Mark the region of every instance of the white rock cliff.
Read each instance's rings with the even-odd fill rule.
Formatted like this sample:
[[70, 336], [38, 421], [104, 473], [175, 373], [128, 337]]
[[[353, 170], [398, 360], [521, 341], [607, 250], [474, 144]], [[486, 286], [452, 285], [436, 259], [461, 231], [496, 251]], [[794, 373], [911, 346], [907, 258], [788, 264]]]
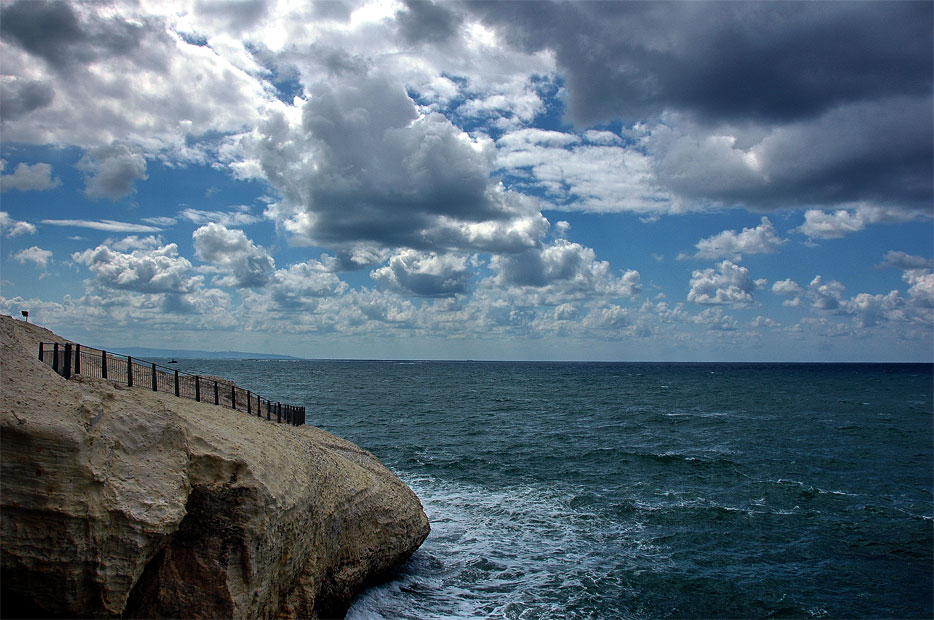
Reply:
[[275, 424], [229, 409], [85, 377], [63, 379], [37, 358], [39, 341], [64, 341], [50, 331], [0, 315], [0, 583], [3, 616], [244, 618], [341, 616], [360, 587], [415, 551], [429, 532], [428, 520], [416, 495], [367, 451], [319, 429]]

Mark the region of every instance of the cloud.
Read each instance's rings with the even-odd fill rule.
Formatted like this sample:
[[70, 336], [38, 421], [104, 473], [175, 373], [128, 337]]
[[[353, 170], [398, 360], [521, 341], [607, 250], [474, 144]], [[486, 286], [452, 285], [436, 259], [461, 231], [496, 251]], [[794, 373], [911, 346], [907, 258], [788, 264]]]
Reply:
[[171, 243], [157, 248], [135, 250], [129, 253], [118, 252], [103, 244], [93, 249], [72, 253], [72, 259], [77, 263], [85, 265], [95, 274], [94, 284], [106, 289], [113, 289], [143, 293], [165, 293], [188, 294], [202, 288], [203, 276], [191, 276], [192, 264], [183, 257], [178, 256], [177, 244]]
[[236, 207], [233, 211], [221, 212], [223, 211], [209, 211], [190, 208], [183, 209], [179, 214], [181, 218], [200, 225], [206, 224], [212, 222], [219, 224], [226, 227], [235, 226], [243, 226], [253, 224], [261, 221], [261, 218], [251, 213], [251, 207], [245, 205], [241, 205]]
[[53, 252], [33, 246], [32, 247], [22, 250], [14, 254], [13, 258], [23, 265], [27, 262], [31, 262], [44, 271], [51, 260]]
[[110, 232], [119, 232], [128, 233], [135, 232], [139, 233], [152, 232], [162, 232], [162, 228], [155, 226], [128, 223], [111, 220], [88, 220], [66, 219], [46, 219], [41, 221], [42, 224], [86, 228]]
[[0, 81], [0, 121], [14, 121], [34, 111], [48, 106], [54, 98], [54, 90], [48, 82], [19, 78], [15, 76], [1, 76]]
[[134, 182], [147, 179], [145, 158], [139, 150], [126, 144], [114, 143], [108, 146], [97, 147], [88, 151], [75, 166], [85, 173], [86, 185], [85, 194], [91, 198], [107, 198], [111, 200], [117, 200], [135, 191]]
[[760, 225], [754, 228], [745, 228], [739, 233], [727, 230], [708, 238], [703, 239], [696, 244], [698, 250], [694, 258], [714, 259], [729, 258], [736, 260], [744, 254], [767, 254], [774, 253], [786, 240], [779, 237], [770, 221], [767, 217], [762, 217]]
[[217, 282], [222, 285], [243, 288], [264, 286], [270, 282], [274, 269], [274, 260], [261, 246], [257, 246], [240, 230], [231, 230], [218, 223], [211, 223], [196, 229], [193, 233], [195, 252], [201, 260], [219, 266], [229, 274]]
[[389, 259], [388, 265], [372, 271], [370, 275], [377, 283], [396, 293], [424, 297], [445, 297], [467, 292], [472, 273], [468, 268], [466, 257], [447, 254], [425, 253], [412, 250], [405, 250]]
[[[810, 118], [842, 104], [859, 99], [870, 99], [893, 93], [928, 94], [933, 65], [930, 55], [931, 6], [912, 4], [807, 4], [729, 3], [720, 5], [632, 3], [517, 2], [513, 3], [468, 3], [465, 8], [497, 30], [508, 43], [527, 51], [551, 49], [568, 82], [570, 118], [579, 124], [590, 125], [619, 118], [629, 123], [658, 115], [668, 108], [711, 120], [742, 119], [768, 122]], [[860, 45], [844, 45], [848, 41], [860, 41]], [[893, 72], [892, 79], [878, 79]]]
[[512, 255], [493, 255], [489, 265], [496, 274], [488, 284], [506, 290], [534, 305], [556, 305], [577, 299], [587, 299], [595, 297], [616, 298], [626, 298], [636, 296], [641, 291], [640, 274], [635, 270], [627, 270], [617, 277], [613, 275], [609, 262], [596, 260], [595, 252], [590, 248], [560, 238], [547, 245]]
[[0, 211], [0, 233], [6, 237], [15, 237], [20, 235], [36, 233], [36, 228], [33, 224], [23, 221], [13, 220], [6, 211]]
[[817, 275], [811, 282], [808, 287], [808, 294], [812, 301], [812, 307], [819, 310], [830, 311], [836, 311], [840, 307], [843, 300], [843, 294], [845, 287], [841, 282], [834, 280], [825, 282], [821, 275]]
[[776, 294], [788, 296], [791, 295], [800, 295], [805, 291], [797, 283], [790, 279], [786, 279], [781, 281], [776, 281], [773, 285], [771, 291]]
[[690, 283], [690, 290], [687, 297], [688, 301], [705, 305], [725, 305], [742, 306], [751, 304], [753, 300], [753, 293], [766, 284], [764, 280], [753, 281], [747, 269], [728, 260], [725, 260], [716, 265], [716, 269], [706, 269], [693, 271]]
[[925, 258], [920, 256], [910, 255], [902, 251], [889, 250], [885, 255], [882, 262], [879, 267], [893, 267], [899, 269], [905, 270], [928, 269], [934, 266], [934, 260]]
[[310, 308], [315, 308], [321, 299], [334, 296], [338, 296], [346, 292], [348, 285], [343, 282], [324, 265], [316, 261], [307, 261], [291, 265], [286, 269], [276, 270], [269, 288], [270, 295], [277, 307], [285, 309]]
[[334, 245], [366, 244], [427, 250], [461, 249], [516, 250], [535, 246], [548, 224], [534, 206], [507, 191], [491, 178], [492, 143], [471, 138], [439, 114], [420, 115], [404, 88], [384, 78], [355, 76], [351, 79], [336, 79], [310, 86], [311, 98], [303, 107], [301, 121], [297, 123], [276, 112], [244, 142], [247, 151], [255, 154], [267, 179], [278, 189], [284, 201], [270, 206], [266, 213], [276, 219], [300, 243]]
[[543, 192], [550, 208], [572, 211], [601, 212], [620, 212], [627, 211], [643, 213], [665, 212], [676, 209], [674, 196], [655, 184], [651, 168], [651, 160], [638, 150], [620, 146], [621, 138], [609, 132], [586, 132], [583, 137], [568, 133], [535, 129], [521, 129], [503, 135], [497, 142], [498, 151], [496, 163], [499, 172], [509, 175], [509, 187], [533, 193]]
[[[44, 163], [31, 164], [19, 163], [12, 174], [0, 175], [0, 191], [7, 191], [13, 189], [23, 191], [35, 190], [40, 191], [52, 189], [61, 185], [61, 181], [58, 177], [53, 178], [51, 165]], [[0, 171], [4, 166], [0, 164]], [[5, 164], [1, 159], [0, 163]]]
[[442, 3], [436, 3], [426, 0], [404, 0], [405, 9], [396, 12], [396, 20], [400, 33], [408, 44], [416, 44], [424, 42], [433, 43], [443, 43], [454, 37], [461, 24], [461, 18]]

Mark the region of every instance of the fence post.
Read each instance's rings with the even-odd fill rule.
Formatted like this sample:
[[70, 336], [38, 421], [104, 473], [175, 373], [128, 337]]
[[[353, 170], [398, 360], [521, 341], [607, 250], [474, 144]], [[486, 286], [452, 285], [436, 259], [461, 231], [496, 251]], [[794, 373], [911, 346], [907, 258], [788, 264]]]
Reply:
[[157, 377], [156, 364], [151, 362], [152, 382], [152, 390], [157, 392]]
[[39, 345], [39, 351], [38, 358], [40, 362], [43, 361], [44, 346], [44, 342], [40, 342]]
[[81, 366], [80, 359], [81, 345], [76, 343], [75, 345], [74, 358], [75, 356], [74, 371], [74, 375], [81, 375]]
[[62, 371], [62, 376], [69, 380], [71, 374], [71, 358], [72, 348], [71, 343], [66, 343], [64, 349], [64, 358]]
[[53, 356], [52, 367], [55, 372], [58, 372], [59, 368], [59, 343], [55, 342], [53, 345]]
[[219, 404], [218, 382], [215, 379], [214, 384], [214, 403], [215, 405]]
[[174, 372], [174, 393], [177, 398], [180, 394], [179, 377], [179, 373], [177, 369]]
[[127, 356], [127, 385], [131, 388], [133, 385], [132, 356]]
[[267, 400], [267, 405], [266, 414], [267, 420], [271, 420], [271, 404], [272, 404], [270, 400]]
[[102, 351], [101, 368], [102, 366], [102, 378], [106, 379], [108, 378], [107, 361], [107, 355], [106, 351]]
[[248, 389], [246, 397], [247, 403], [247, 413], [250, 414], [252, 413], [251, 408], [251, 398], [252, 396], [250, 391]]
[[277, 406], [277, 422], [280, 423], [281, 423], [282, 419], [281, 418], [281, 408], [278, 408]]
[[237, 409], [236, 404], [236, 387], [235, 385], [231, 385], [231, 403], [232, 409], [236, 410]]
[[200, 387], [200, 376], [195, 375], [195, 398], [197, 402], [201, 402]]

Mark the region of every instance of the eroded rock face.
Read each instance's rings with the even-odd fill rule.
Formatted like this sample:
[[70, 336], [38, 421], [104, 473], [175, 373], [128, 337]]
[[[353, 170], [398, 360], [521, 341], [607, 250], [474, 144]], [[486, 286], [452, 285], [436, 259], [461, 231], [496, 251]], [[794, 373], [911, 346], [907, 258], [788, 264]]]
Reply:
[[49, 331], [0, 315], [0, 583], [4, 616], [81, 617], [329, 617], [343, 614], [351, 597], [368, 580], [409, 556], [429, 533], [428, 521], [416, 496], [371, 454], [346, 441], [315, 428], [278, 425], [223, 408], [83, 377], [67, 381], [37, 360], [38, 341], [62, 341]]

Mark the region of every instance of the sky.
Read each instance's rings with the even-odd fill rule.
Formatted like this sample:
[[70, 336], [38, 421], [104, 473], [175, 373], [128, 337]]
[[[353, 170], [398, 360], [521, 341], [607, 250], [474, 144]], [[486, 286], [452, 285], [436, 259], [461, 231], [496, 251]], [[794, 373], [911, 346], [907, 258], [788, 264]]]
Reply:
[[23, 0], [0, 5], [0, 312], [38, 323], [85, 345], [252, 351], [315, 358], [678, 361], [931, 361], [934, 356], [934, 102], [934, 5], [930, 2], [484, 2], [249, 0], [158, 0], [66, 3]]

